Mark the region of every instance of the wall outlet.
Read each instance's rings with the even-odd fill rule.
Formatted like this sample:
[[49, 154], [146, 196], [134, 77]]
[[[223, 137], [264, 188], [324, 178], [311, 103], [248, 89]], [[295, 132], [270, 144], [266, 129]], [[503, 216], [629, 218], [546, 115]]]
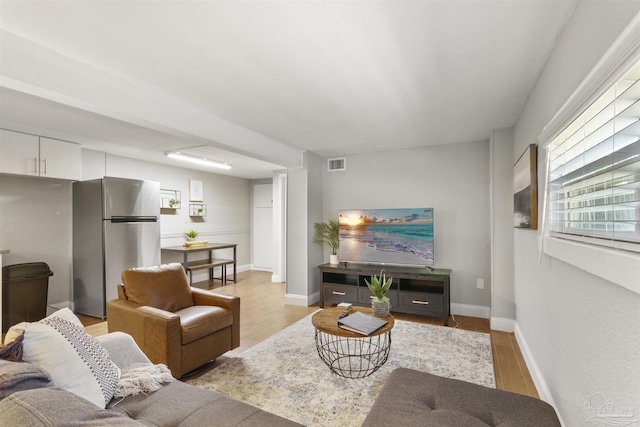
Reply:
[[484, 289], [484, 279], [482, 278], [477, 278], [477, 288], [480, 289]]

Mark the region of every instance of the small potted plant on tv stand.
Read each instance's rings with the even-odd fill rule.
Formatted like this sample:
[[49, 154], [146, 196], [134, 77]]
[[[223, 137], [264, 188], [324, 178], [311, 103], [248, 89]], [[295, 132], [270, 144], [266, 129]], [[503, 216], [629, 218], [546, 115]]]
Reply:
[[365, 279], [365, 282], [374, 295], [372, 299], [372, 307], [373, 315], [377, 317], [387, 317], [390, 312], [390, 303], [389, 298], [385, 295], [390, 288], [393, 280], [392, 278], [386, 278], [385, 274], [381, 270], [380, 276], [373, 275], [370, 282]]
[[335, 265], [339, 263], [338, 255], [339, 243], [339, 225], [338, 221], [332, 220], [327, 223], [314, 223], [314, 242], [319, 243], [325, 243], [329, 245], [331, 250], [330, 260], [330, 264]]

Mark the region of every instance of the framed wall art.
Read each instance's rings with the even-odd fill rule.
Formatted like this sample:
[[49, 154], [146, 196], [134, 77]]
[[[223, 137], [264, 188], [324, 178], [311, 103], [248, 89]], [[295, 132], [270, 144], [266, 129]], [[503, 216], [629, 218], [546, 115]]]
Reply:
[[203, 181], [199, 180], [195, 180], [189, 179], [189, 200], [193, 202], [200, 202], [204, 201], [203, 198]]
[[536, 144], [530, 144], [518, 160], [514, 166], [514, 228], [519, 228], [536, 230], [538, 225], [537, 204], [537, 148]]

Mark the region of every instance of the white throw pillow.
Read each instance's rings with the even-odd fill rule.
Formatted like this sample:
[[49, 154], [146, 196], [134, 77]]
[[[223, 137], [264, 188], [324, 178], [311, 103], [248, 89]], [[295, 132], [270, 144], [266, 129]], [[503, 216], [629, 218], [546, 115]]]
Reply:
[[12, 327], [8, 333], [9, 337], [24, 330], [23, 353], [23, 359], [45, 370], [50, 374], [55, 386], [71, 392], [88, 400], [104, 409], [114, 395], [120, 376], [120, 369], [111, 361], [107, 352], [94, 337], [88, 335], [75, 315], [68, 309], [63, 309], [40, 321], [31, 323], [23, 322]]

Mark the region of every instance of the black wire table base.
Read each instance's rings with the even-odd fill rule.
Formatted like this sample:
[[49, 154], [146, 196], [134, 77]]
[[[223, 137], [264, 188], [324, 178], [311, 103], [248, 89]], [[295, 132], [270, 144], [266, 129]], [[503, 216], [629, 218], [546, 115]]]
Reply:
[[355, 338], [332, 335], [316, 329], [315, 334], [316, 349], [320, 357], [333, 373], [343, 377], [354, 379], [367, 377], [379, 369], [387, 360], [391, 344], [391, 330], [375, 336], [366, 336]]

